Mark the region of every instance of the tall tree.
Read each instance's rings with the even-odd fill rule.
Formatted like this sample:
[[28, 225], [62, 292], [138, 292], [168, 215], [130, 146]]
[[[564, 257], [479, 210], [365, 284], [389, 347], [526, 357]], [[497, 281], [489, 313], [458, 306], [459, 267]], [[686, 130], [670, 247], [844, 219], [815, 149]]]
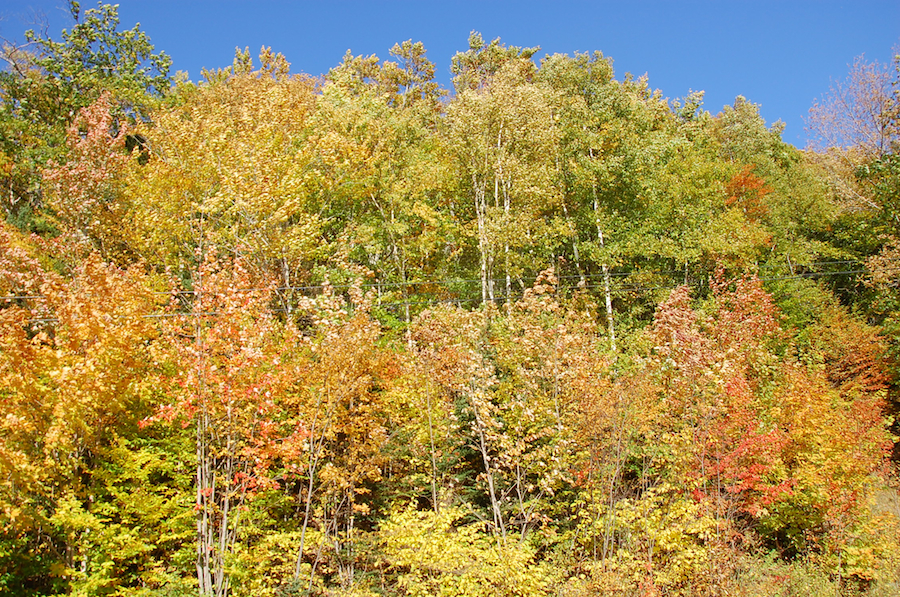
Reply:
[[290, 373], [296, 353], [290, 348], [297, 345], [291, 326], [282, 327], [268, 307], [274, 285], [253, 275], [238, 258], [220, 260], [215, 248], [205, 247], [206, 257], [193, 277], [191, 311], [171, 313], [162, 327], [166, 343], [160, 350], [161, 358], [168, 362], [172, 378], [166, 400], [145, 423], [179, 423], [195, 432], [194, 508], [196, 528], [196, 576], [201, 596], [223, 597], [231, 593], [231, 580], [227, 566], [242, 527], [247, 506], [257, 492], [273, 485], [272, 464], [279, 456], [295, 457], [294, 466], [300, 462], [294, 445], [304, 434], [303, 422], [285, 412], [285, 396], [292, 383]]
[[103, 483], [94, 478], [94, 471], [122, 436], [128, 437], [152, 402], [154, 367], [151, 348], [158, 336], [150, 315], [157, 303], [140, 268], [121, 270], [103, 263], [95, 253], [79, 263], [70, 280], [44, 268], [6, 223], [0, 231], [0, 293], [28, 297], [4, 302], [0, 310], [0, 401], [3, 430], [0, 448], [4, 482], [0, 488], [3, 534], [25, 550], [4, 564], [3, 576], [21, 581], [25, 590], [49, 590], [60, 581], [89, 584], [104, 576], [103, 570], [112, 565], [114, 549], [94, 540], [102, 519]]
[[255, 72], [248, 52], [239, 52], [232, 67], [215, 73], [207, 72], [208, 81], [199, 85], [184, 83], [174, 92], [172, 105], [155, 113], [155, 123], [142, 130], [150, 149], [148, 165], [135, 171], [126, 191], [134, 204], [135, 253], [156, 266], [180, 268], [186, 274], [196, 263], [195, 249], [211, 239], [222, 250], [246, 257], [246, 263], [262, 276], [277, 274], [281, 287], [289, 289], [280, 297], [287, 309], [291, 303], [290, 292], [322, 250], [319, 234], [322, 226], [319, 210], [314, 203], [319, 183], [314, 157], [305, 143], [308, 121], [315, 108], [315, 83], [308, 78], [288, 75], [289, 66], [284, 57], [264, 48], [260, 53], [261, 68]]
[[133, 228], [133, 214], [126, 200], [124, 191], [126, 174], [130, 166], [137, 164], [126, 151], [128, 127], [120, 125], [114, 135], [110, 134], [114, 121], [111, 96], [105, 92], [94, 104], [80, 110], [67, 130], [67, 144], [69, 151], [66, 162], [61, 164], [50, 161], [44, 171], [45, 203], [54, 213], [54, 219], [60, 231], [70, 238], [72, 246], [84, 245], [99, 252], [104, 260], [125, 263], [134, 260], [131, 235]]
[[122, 121], [146, 119], [156, 100], [168, 91], [171, 81], [168, 75], [171, 60], [164, 52], [156, 53], [146, 33], [137, 25], [130, 30], [119, 31], [118, 6], [106, 4], [82, 12], [79, 1], [70, 0], [68, 8], [75, 25], [69, 30], [63, 30], [60, 42], [33, 31], [26, 32], [26, 44], [18, 47], [6, 41], [1, 54], [8, 67], [0, 73], [0, 147], [5, 165], [0, 171], [0, 179], [4, 187], [2, 205], [7, 217], [26, 226], [30, 226], [28, 213], [41, 207], [40, 170], [50, 158], [60, 162], [65, 154], [66, 129], [81, 109], [95, 102], [103, 92], [110, 93], [119, 108], [115, 116]]
[[[469, 51], [454, 58], [455, 84], [458, 94], [448, 108], [448, 135], [463, 188], [469, 202], [467, 213], [474, 214], [470, 226], [475, 229], [478, 246], [482, 301], [492, 301], [498, 298], [495, 286], [498, 269], [505, 278], [503, 298], [509, 299], [514, 279], [521, 284], [523, 274], [541, 272], [555, 253], [559, 242], [555, 228], [560, 196], [551, 181], [555, 167], [556, 133], [549, 88], [534, 81], [536, 68], [529, 59], [535, 49], [506, 48], [496, 40], [486, 47], [478, 35], [472, 34]], [[525, 248], [540, 248], [533, 258], [524, 257]]]
[[820, 152], [835, 148], [845, 150], [844, 159], [857, 163], [861, 160], [877, 159], [893, 151], [900, 137], [896, 122], [897, 100], [890, 66], [876, 62], [867, 62], [863, 56], [859, 56], [854, 61], [846, 78], [842, 81], [833, 82], [830, 90], [821, 100], [817, 100], [809, 110], [808, 129], [811, 134], [812, 147]]
[[438, 203], [441, 190], [448, 186], [446, 160], [435, 133], [439, 117], [441, 94], [433, 81], [434, 67], [426, 58], [421, 43], [404, 42], [393, 47], [390, 52], [399, 60], [379, 63], [376, 57], [346, 56], [343, 64], [330, 71], [319, 102], [315, 123], [317, 134], [311, 140], [322, 156], [323, 175], [341, 181], [327, 189], [323, 206], [334, 226], [334, 233], [346, 243], [351, 257], [374, 271], [382, 300], [400, 299], [405, 322], [410, 322], [410, 299], [417, 283], [443, 273], [440, 249], [450, 243], [454, 234]]

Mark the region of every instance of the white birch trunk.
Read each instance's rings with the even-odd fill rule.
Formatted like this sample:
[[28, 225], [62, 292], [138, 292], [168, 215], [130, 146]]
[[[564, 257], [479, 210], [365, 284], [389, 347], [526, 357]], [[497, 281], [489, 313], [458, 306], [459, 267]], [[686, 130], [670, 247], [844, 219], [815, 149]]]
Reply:
[[[608, 266], [605, 261], [601, 265], [603, 276], [605, 302], [608, 326], [608, 331], [610, 339], [610, 347], [613, 353], [617, 351], [614, 320], [611, 298], [610, 279], [610, 274]], [[597, 196], [596, 185], [593, 188], [593, 207], [597, 232], [597, 236], [600, 247], [605, 246], [603, 233], [599, 215], [599, 202]], [[590, 155], [593, 160], [593, 151], [590, 149]]]

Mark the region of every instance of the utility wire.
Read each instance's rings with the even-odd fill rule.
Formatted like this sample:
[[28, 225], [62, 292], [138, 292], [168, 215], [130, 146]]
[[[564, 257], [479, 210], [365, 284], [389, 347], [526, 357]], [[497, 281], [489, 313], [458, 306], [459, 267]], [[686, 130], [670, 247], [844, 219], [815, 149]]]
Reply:
[[[237, 293], [252, 292], [263, 292], [273, 290], [277, 292], [292, 291], [308, 292], [323, 291], [327, 288], [333, 290], [345, 290], [353, 288], [372, 289], [391, 287], [405, 287], [431, 285], [446, 287], [462, 284], [479, 284], [483, 281], [479, 279], [452, 279], [398, 282], [378, 282], [359, 284], [326, 284], [293, 286], [237, 288], [232, 291]], [[557, 280], [569, 280], [580, 279], [589, 280], [609, 278], [622, 278], [638, 275], [668, 275], [681, 274], [684, 270], [632, 270], [616, 272], [587, 274], [576, 274], [556, 276]], [[833, 272], [807, 272], [781, 277], [761, 277], [760, 281], [772, 281], [813, 277], [867, 273], [864, 269]], [[203, 290], [174, 290], [172, 291], [155, 291], [148, 293], [157, 296], [188, 296], [200, 293], [214, 296], [226, 294]], [[858, 260], [844, 260], [846, 261], [815, 262], [804, 264], [792, 264], [793, 269], [801, 269], [815, 266], [842, 265], [863, 262]], [[0, 301], [27, 300], [37, 300], [46, 298], [42, 295], [10, 295], [0, 297]], [[781, 265], [763, 264], [757, 267], [762, 268], [791, 267], [785, 264]], [[488, 282], [505, 283], [505, 278], [491, 278]], [[583, 285], [582, 288], [598, 287], [600, 285]]]
[[[414, 301], [373, 301], [373, 307], [384, 308], [423, 305], [477, 303], [483, 302], [480, 293], [467, 296], [460, 296], [418, 300]], [[859, 269], [830, 272], [813, 272], [798, 274], [791, 276], [759, 278], [761, 282], [824, 277], [867, 273], [867, 270]], [[186, 311], [178, 312], [147, 314], [132, 317], [151, 319], [185, 317], [207, 317], [224, 315], [223, 311], [213, 311], [199, 312]], [[609, 290], [617, 294], [632, 292], [670, 289], [678, 285], [656, 285], [652, 286], [639, 284], [617, 285]], [[561, 288], [562, 292], [576, 290], [590, 290], [604, 288], [606, 284], [599, 283]], [[488, 299], [488, 302], [501, 303], [516, 299], [522, 295], [517, 293], [514, 295], [500, 294]], [[25, 295], [21, 296], [2, 296], [0, 300], [33, 299], [46, 298], [40, 295]], [[28, 320], [28, 324], [58, 323], [58, 318], [39, 318]], [[260, 311], [264, 313], [284, 313], [294, 311], [286, 308], [272, 308]], [[284, 288], [321, 290], [329, 286], [288, 287]], [[268, 290], [267, 289], [237, 289], [233, 292], [245, 292], [253, 290]], [[637, 273], [660, 274], [656, 270]], [[493, 281], [498, 282], [505, 281], [505, 277]], [[186, 291], [183, 293], [196, 294], [196, 291]], [[632, 274], [636, 272], [620, 272], [620, 274]], [[571, 280], [580, 276], [566, 276]], [[593, 277], [602, 278], [603, 273]], [[157, 293], [160, 294], [183, 294], [179, 293]], [[214, 293], [223, 296], [227, 293]], [[803, 267], [795, 264], [794, 268]], [[207, 294], [208, 290], [200, 293]], [[480, 283], [482, 280], [473, 280]], [[338, 287], [330, 286], [333, 289]]]

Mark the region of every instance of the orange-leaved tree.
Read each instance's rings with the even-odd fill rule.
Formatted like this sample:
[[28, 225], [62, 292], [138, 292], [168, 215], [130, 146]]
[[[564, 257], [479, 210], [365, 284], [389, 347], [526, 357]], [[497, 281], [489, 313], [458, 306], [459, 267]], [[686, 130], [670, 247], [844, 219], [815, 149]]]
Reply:
[[302, 443], [308, 434], [303, 422], [285, 412], [285, 395], [296, 377], [293, 360], [298, 346], [295, 327], [282, 325], [271, 308], [273, 285], [251, 274], [240, 259], [220, 257], [215, 247], [206, 247], [207, 253], [193, 276], [194, 284], [192, 291], [173, 290], [174, 296], [190, 297], [190, 310], [179, 309], [178, 300], [161, 325], [166, 342], [158, 357], [168, 364], [167, 399], [145, 423], [177, 423], [193, 429], [195, 436], [195, 460], [196, 568], [200, 595], [228, 595], [231, 587], [227, 564], [239, 534], [247, 504], [257, 492], [275, 486], [274, 470], [285, 462], [298, 462]]
[[638, 442], [635, 456], [640, 458], [640, 485], [616, 505], [616, 521], [627, 550], [628, 569], [649, 571], [645, 582], [679, 591], [702, 585], [714, 590], [727, 580], [723, 571], [738, 563], [734, 556], [750, 541], [761, 540], [790, 556], [802, 553], [823, 557], [843, 575], [871, 578], [878, 556], [866, 503], [874, 490], [889, 445], [883, 412], [882, 374], [877, 359], [877, 342], [858, 325], [842, 347], [832, 345], [824, 347], [825, 363], [810, 366], [792, 356], [790, 336], [779, 327], [777, 310], [758, 279], [751, 276], [727, 281], [720, 272], [711, 281], [711, 295], [702, 308], [692, 306], [688, 287], [677, 288], [660, 306], [647, 336], [653, 347], [645, 366], [633, 375], [635, 391], [639, 391], [656, 417]]
[[48, 270], [30, 254], [26, 242], [4, 227], [0, 232], [0, 293], [7, 295], [0, 309], [0, 425], [0, 467], [4, 481], [0, 490], [3, 532], [15, 538], [24, 551], [5, 564], [17, 569], [8, 574], [49, 589], [56, 581], [87, 582], [117, 564], [107, 547], [96, 543], [99, 498], [93, 474], [105, 452], [133, 427], [152, 399], [153, 360], [149, 349], [157, 335], [155, 324], [148, 318], [158, 303], [139, 267], [123, 270], [103, 263], [95, 253], [79, 264], [70, 280]]
[[45, 197], [47, 205], [53, 210], [63, 231], [75, 237], [75, 241], [87, 243], [89, 248], [100, 252], [103, 259], [122, 263], [131, 256], [132, 214], [124, 192], [126, 171], [137, 161], [128, 153], [126, 141], [129, 131], [127, 123], [112, 115], [113, 101], [109, 93], [104, 93], [91, 105], [81, 109], [66, 131], [69, 153], [64, 163], [49, 162], [43, 173], [46, 190]]

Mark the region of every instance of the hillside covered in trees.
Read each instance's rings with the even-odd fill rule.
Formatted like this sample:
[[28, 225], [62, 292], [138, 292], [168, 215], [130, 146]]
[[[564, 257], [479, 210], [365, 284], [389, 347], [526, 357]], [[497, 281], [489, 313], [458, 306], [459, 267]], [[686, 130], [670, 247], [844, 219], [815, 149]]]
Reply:
[[744, 97], [714, 115], [703, 109], [702, 93], [670, 101], [640, 78], [618, 77], [602, 54], [548, 55], [471, 35], [468, 49], [452, 57], [453, 89], [441, 88], [421, 43], [399, 42], [385, 59], [348, 54], [323, 78], [294, 75], [280, 53], [238, 51], [232, 67], [207, 72], [198, 84], [169, 75], [170, 60], [138, 29], [120, 29], [115, 6], [80, 11], [72, 2], [76, 25], [57, 41], [32, 33], [26, 47], [5, 46], [0, 81], [0, 545], [0, 593], [11, 595], [221, 596], [498, 596], [897, 595], [900, 590], [900, 503], [897, 491], [897, 359], [900, 346], [900, 65], [856, 64], [847, 81], [810, 111], [820, 145], [803, 151], [787, 143]]

